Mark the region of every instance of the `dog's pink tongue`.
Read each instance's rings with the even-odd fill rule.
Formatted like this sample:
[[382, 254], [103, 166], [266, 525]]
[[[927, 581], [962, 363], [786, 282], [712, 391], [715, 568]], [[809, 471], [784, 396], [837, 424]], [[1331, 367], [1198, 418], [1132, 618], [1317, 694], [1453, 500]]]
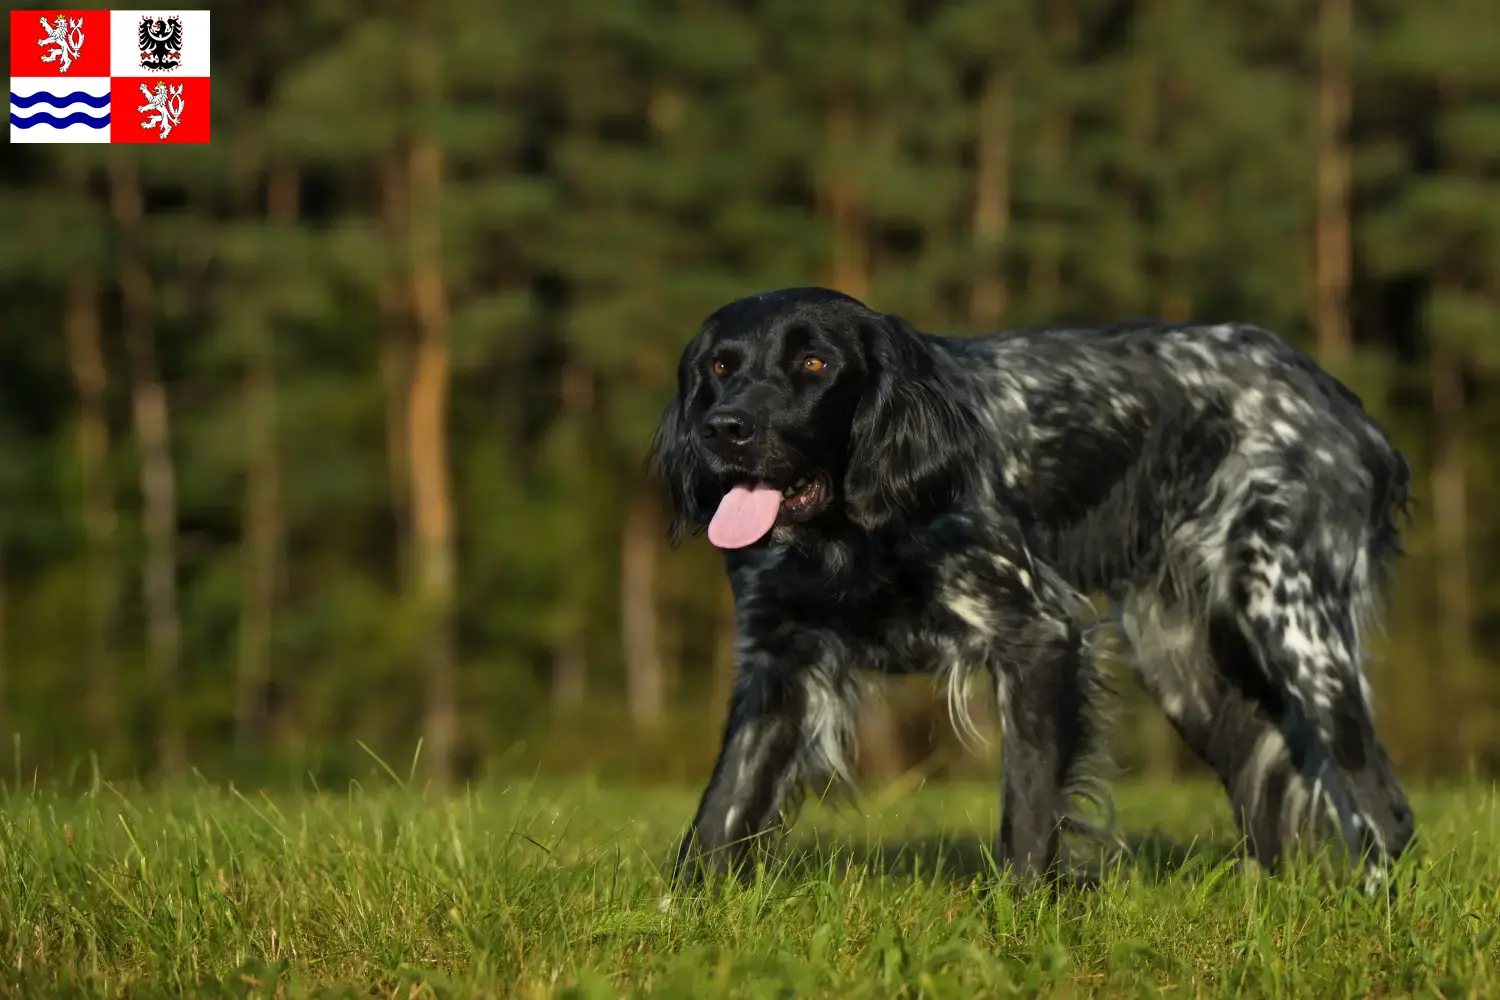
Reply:
[[708, 527], [708, 540], [717, 547], [729, 549], [744, 547], [757, 541], [773, 528], [779, 511], [782, 497], [780, 491], [766, 484], [751, 486], [736, 486], [724, 497]]

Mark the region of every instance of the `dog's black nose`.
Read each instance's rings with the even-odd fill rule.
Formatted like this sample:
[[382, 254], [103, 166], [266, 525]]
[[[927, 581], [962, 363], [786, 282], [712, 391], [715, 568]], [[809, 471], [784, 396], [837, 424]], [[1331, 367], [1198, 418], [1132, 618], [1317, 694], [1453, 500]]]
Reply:
[[747, 411], [736, 409], [717, 409], [707, 413], [702, 422], [702, 432], [705, 438], [719, 437], [730, 444], [743, 444], [750, 440], [754, 432], [753, 417]]

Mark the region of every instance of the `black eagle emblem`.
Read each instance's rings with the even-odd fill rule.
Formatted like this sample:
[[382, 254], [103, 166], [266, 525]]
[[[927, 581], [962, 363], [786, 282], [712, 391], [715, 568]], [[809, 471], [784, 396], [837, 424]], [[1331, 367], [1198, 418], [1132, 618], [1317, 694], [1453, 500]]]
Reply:
[[138, 30], [138, 38], [142, 68], [154, 71], [174, 70], [180, 67], [183, 36], [183, 28], [179, 16], [153, 17], [148, 15], [141, 18]]

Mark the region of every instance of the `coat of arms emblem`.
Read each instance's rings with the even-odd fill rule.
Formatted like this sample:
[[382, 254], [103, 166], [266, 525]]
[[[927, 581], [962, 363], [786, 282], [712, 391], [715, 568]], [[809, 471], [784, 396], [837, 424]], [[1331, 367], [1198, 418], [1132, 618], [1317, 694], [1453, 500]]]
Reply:
[[180, 124], [185, 104], [182, 84], [171, 86], [162, 81], [157, 81], [153, 93], [143, 83], [138, 87], [148, 103], [137, 108], [140, 113], [154, 112], [141, 122], [141, 129], [159, 128], [158, 138], [162, 141], [166, 139], [174, 127]]
[[142, 68], [154, 71], [168, 71], [178, 69], [181, 64], [183, 39], [183, 25], [180, 17], [173, 15], [162, 17], [146, 16], [141, 17], [138, 29], [138, 42]]
[[40, 59], [44, 63], [60, 62], [58, 71], [66, 73], [74, 60], [78, 57], [85, 38], [82, 18], [70, 20], [65, 14], [59, 14], [51, 26], [44, 17], [37, 19], [46, 35], [37, 41], [37, 46], [54, 48]]

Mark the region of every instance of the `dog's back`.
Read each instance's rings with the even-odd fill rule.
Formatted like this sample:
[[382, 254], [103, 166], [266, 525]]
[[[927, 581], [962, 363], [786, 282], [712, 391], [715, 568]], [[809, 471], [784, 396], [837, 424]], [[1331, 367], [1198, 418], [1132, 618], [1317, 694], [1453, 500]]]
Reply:
[[[1163, 325], [1139, 323], [1104, 328], [1031, 330], [971, 340], [932, 338], [954, 361], [954, 375], [974, 399], [996, 445], [994, 483], [1028, 514], [1038, 533], [1050, 543], [1057, 566], [1081, 590], [1106, 590], [1162, 572], [1168, 558], [1214, 565], [1233, 555], [1223, 550], [1250, 536], [1255, 518], [1275, 508], [1295, 541], [1324, 546], [1342, 573], [1354, 571], [1347, 559], [1362, 551], [1376, 569], [1400, 549], [1395, 514], [1409, 502], [1410, 472], [1407, 462], [1355, 394], [1299, 350], [1268, 331], [1249, 325]], [[1297, 538], [1315, 527], [1322, 538]]]

